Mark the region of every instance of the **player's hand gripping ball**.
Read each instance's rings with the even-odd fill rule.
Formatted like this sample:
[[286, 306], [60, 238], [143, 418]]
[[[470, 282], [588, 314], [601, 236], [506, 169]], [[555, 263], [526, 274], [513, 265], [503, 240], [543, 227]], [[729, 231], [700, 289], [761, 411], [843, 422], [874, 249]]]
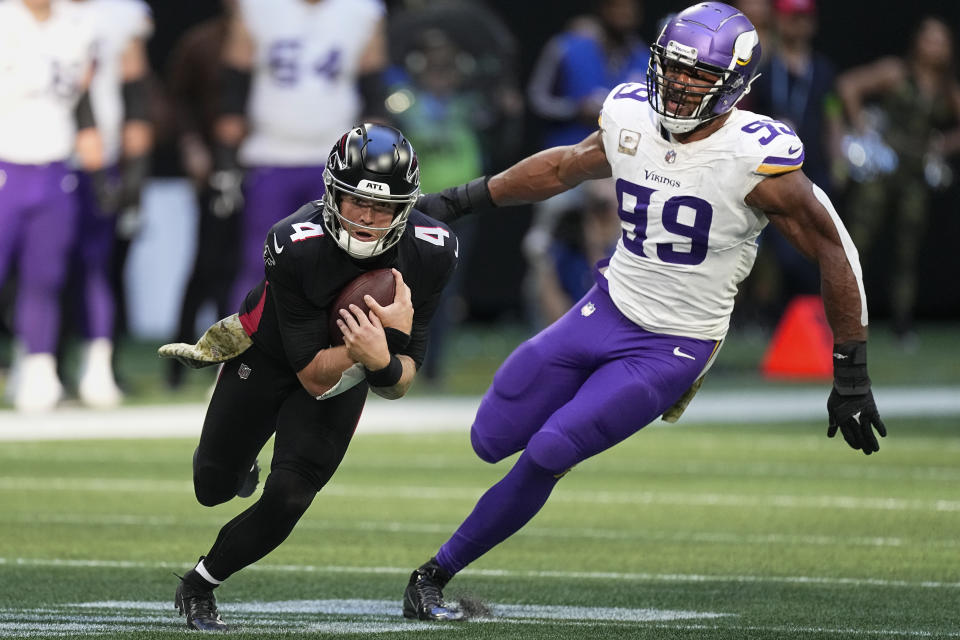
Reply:
[[378, 303], [383, 306], [392, 305], [395, 295], [395, 279], [391, 269], [378, 269], [363, 273], [345, 286], [338, 295], [331, 307], [328, 323], [328, 333], [331, 345], [336, 346], [344, 344], [343, 334], [337, 324], [337, 320], [341, 318], [339, 311], [343, 309], [349, 310], [349, 305], [353, 304], [360, 308], [365, 314], [369, 314], [370, 309], [364, 300], [364, 295], [370, 295]]

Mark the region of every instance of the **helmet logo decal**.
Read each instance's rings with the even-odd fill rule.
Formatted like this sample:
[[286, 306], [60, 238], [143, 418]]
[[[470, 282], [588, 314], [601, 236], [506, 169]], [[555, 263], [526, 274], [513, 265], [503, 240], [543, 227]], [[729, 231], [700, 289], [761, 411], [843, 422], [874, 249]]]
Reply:
[[733, 51], [737, 65], [742, 66], [749, 64], [752, 59], [754, 48], [759, 42], [759, 38], [755, 30], [744, 32], [738, 35], [734, 42]]
[[419, 166], [417, 154], [413, 152], [406, 178], [410, 182], [414, 182], [419, 183]]
[[390, 195], [391, 193], [389, 185], [385, 183], [373, 181], [367, 179], [363, 179], [357, 185], [356, 190], [362, 192], [367, 192], [378, 195]]

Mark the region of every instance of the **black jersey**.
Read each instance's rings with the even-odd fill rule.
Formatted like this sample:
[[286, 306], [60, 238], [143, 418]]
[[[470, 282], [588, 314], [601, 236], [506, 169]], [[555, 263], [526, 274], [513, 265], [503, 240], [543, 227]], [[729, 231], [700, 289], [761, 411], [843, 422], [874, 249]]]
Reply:
[[365, 271], [392, 267], [398, 269], [411, 290], [414, 314], [410, 343], [401, 353], [412, 357], [418, 369], [425, 355], [429, 323], [438, 305], [442, 291], [456, 267], [458, 250], [457, 238], [447, 226], [415, 210], [411, 211], [404, 233], [396, 245], [379, 256], [361, 260], [352, 257], [331, 238], [323, 223], [323, 204], [314, 200], [274, 225], [267, 235], [264, 248], [265, 279], [248, 293], [241, 306], [240, 319], [248, 335], [267, 354], [288, 363], [296, 373], [310, 363], [318, 351], [329, 347], [328, 322], [332, 304], [344, 286]]

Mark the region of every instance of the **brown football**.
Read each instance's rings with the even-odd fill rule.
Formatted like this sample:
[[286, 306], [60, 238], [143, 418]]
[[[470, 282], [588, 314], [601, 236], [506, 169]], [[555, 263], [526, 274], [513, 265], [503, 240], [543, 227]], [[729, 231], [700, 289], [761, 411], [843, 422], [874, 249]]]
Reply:
[[335, 322], [340, 318], [339, 309], [348, 309], [350, 304], [357, 305], [365, 313], [369, 312], [369, 308], [362, 298], [366, 295], [371, 295], [380, 305], [385, 306], [393, 302], [395, 294], [395, 280], [391, 269], [378, 269], [363, 273], [345, 286], [341, 291], [331, 306], [328, 331], [331, 345], [335, 346], [343, 344], [343, 334]]

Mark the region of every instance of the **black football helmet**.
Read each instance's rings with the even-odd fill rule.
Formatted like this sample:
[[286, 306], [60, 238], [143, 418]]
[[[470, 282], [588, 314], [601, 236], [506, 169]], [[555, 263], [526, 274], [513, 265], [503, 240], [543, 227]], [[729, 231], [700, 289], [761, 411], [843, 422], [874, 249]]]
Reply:
[[[323, 197], [323, 219], [325, 227], [339, 246], [352, 256], [361, 259], [379, 255], [396, 244], [404, 232], [407, 220], [420, 192], [420, 177], [418, 160], [413, 147], [400, 131], [389, 126], [366, 123], [353, 128], [342, 136], [330, 152], [324, 172], [325, 193]], [[377, 232], [386, 231], [378, 240], [363, 241], [351, 236], [344, 226], [340, 206], [344, 194], [381, 203], [396, 205], [396, 212], [389, 227], [371, 227], [370, 231]]]

